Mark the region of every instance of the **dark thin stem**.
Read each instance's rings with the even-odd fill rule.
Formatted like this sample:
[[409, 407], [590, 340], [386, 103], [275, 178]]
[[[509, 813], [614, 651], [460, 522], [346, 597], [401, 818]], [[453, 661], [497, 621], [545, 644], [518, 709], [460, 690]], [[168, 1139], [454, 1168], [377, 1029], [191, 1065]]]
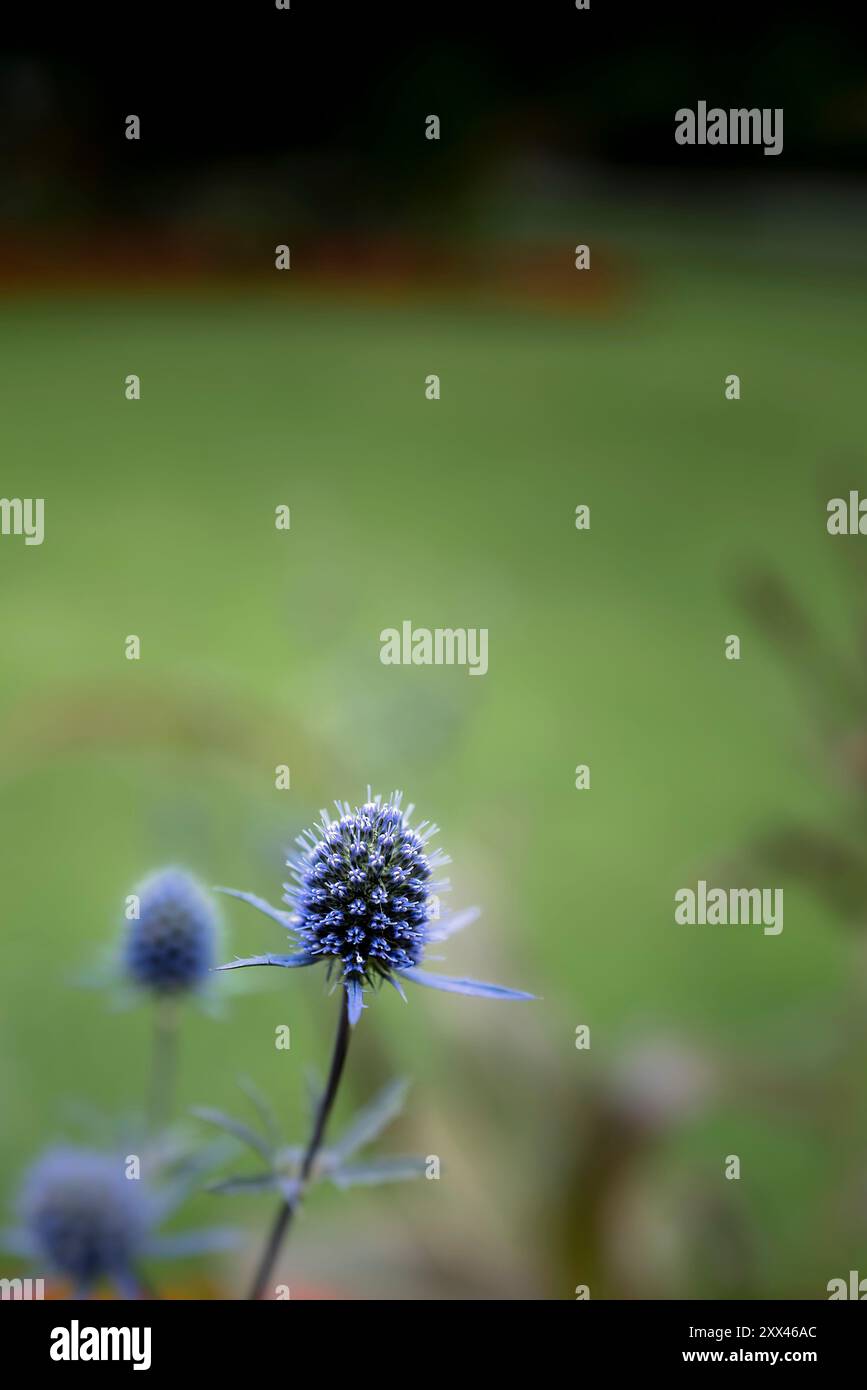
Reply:
[[177, 1069], [178, 1011], [175, 1001], [168, 999], [158, 999], [155, 1005], [153, 1045], [148, 1116], [151, 1133], [158, 1133], [171, 1118]]
[[345, 1063], [351, 1030], [348, 1015], [348, 998], [345, 989], [341, 988], [342, 1004], [327, 1085], [318, 1105], [313, 1129], [302, 1160], [297, 1188], [292, 1200], [285, 1200], [279, 1209], [263, 1253], [249, 1297], [252, 1301], [262, 1298], [271, 1278], [274, 1265], [296, 1210], [302, 1199], [324, 1137], [327, 1124], [335, 1100]]

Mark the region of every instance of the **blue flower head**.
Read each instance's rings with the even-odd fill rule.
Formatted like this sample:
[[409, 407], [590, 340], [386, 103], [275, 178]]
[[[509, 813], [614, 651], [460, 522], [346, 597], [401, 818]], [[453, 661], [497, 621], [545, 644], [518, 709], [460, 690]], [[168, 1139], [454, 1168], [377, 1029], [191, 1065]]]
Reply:
[[124, 949], [124, 967], [133, 984], [159, 995], [174, 995], [195, 990], [204, 984], [214, 963], [216, 939], [216, 912], [211, 902], [193, 878], [181, 869], [169, 868], [154, 874], [137, 889], [139, 917], [129, 922]]
[[475, 918], [475, 910], [433, 920], [434, 905], [449, 883], [433, 876], [449, 860], [430, 844], [439, 830], [427, 821], [411, 827], [412, 806], [402, 809], [402, 795], [396, 791], [386, 802], [368, 791], [368, 800], [361, 808], [337, 801], [337, 819], [322, 811], [320, 824], [297, 839], [301, 853], [287, 861], [292, 881], [284, 885], [284, 900], [290, 911], [280, 910], [251, 894], [230, 889], [219, 890], [244, 900], [278, 921], [291, 933], [295, 949], [291, 955], [270, 955], [236, 960], [218, 968], [229, 969], [252, 965], [305, 966], [324, 961], [347, 990], [350, 1023], [357, 1023], [363, 1008], [363, 987], [388, 981], [401, 993], [404, 980], [440, 989], [495, 998], [528, 999], [534, 996], [488, 984], [431, 974], [420, 968], [428, 943], [442, 940]]
[[123, 1284], [130, 1279], [150, 1226], [149, 1199], [140, 1182], [126, 1179], [121, 1159], [94, 1151], [71, 1148], [58, 1148], [47, 1151], [29, 1170], [20, 1199], [21, 1226], [33, 1259], [71, 1281], [77, 1289], [87, 1290], [104, 1277]]
[[119, 1153], [72, 1146], [56, 1146], [45, 1151], [27, 1171], [18, 1201], [18, 1227], [4, 1237], [2, 1244], [29, 1258], [40, 1272], [52, 1271], [72, 1283], [77, 1296], [89, 1294], [100, 1281], [110, 1280], [124, 1296], [137, 1297], [141, 1288], [137, 1268], [144, 1257], [195, 1254], [230, 1248], [235, 1242], [235, 1233], [216, 1229], [160, 1237], [157, 1226], [186, 1194], [188, 1183], [180, 1181], [156, 1189], [143, 1178], [127, 1176], [127, 1160]]

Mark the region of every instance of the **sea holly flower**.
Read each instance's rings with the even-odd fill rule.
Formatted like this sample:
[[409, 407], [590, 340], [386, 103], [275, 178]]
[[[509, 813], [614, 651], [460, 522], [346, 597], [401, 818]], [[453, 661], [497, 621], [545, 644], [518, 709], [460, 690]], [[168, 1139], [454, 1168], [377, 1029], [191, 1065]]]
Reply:
[[[417, 1178], [426, 1172], [427, 1159], [421, 1156], [397, 1155], [354, 1161], [357, 1154], [368, 1147], [401, 1112], [408, 1087], [405, 1081], [395, 1081], [383, 1088], [370, 1103], [357, 1113], [344, 1133], [336, 1142], [318, 1151], [309, 1178], [309, 1183], [324, 1180], [341, 1189], [362, 1185], [368, 1186]], [[265, 1167], [254, 1173], [231, 1177], [211, 1183], [206, 1190], [223, 1195], [277, 1190], [286, 1200], [294, 1203], [300, 1194], [300, 1177], [304, 1154], [303, 1146], [284, 1147], [279, 1143], [272, 1117], [268, 1116], [262, 1133], [233, 1117], [212, 1109], [198, 1108], [192, 1112], [200, 1119], [233, 1136], [255, 1154]]]
[[198, 990], [206, 983], [214, 962], [217, 929], [215, 907], [191, 875], [177, 868], [167, 868], [153, 874], [136, 889], [139, 914], [128, 922], [122, 961], [131, 984], [162, 998], [173, 997]]
[[130, 986], [147, 995], [154, 1005], [154, 1031], [148, 1109], [153, 1129], [160, 1129], [170, 1117], [177, 1071], [179, 1014], [180, 1003], [189, 997], [203, 995], [215, 960], [218, 929], [216, 906], [194, 878], [184, 870], [172, 867], [153, 872], [136, 890], [130, 901], [135, 910], [127, 923], [122, 948], [122, 970]]
[[205, 1003], [209, 994], [219, 935], [218, 915], [215, 903], [191, 874], [175, 866], [157, 870], [139, 884], [127, 900], [122, 932], [112, 951], [111, 971], [100, 973], [122, 985], [124, 1002], [146, 999], [152, 1010], [153, 1038], [147, 1108], [153, 1132], [161, 1129], [170, 1119], [178, 1065], [179, 1027], [182, 1008], [189, 1001]]
[[431, 973], [421, 967], [428, 945], [448, 938], [479, 915], [475, 909], [432, 919], [434, 900], [450, 886], [433, 876], [449, 859], [431, 844], [439, 829], [427, 821], [411, 826], [412, 806], [402, 809], [402, 793], [394, 792], [386, 802], [368, 790], [368, 802], [354, 809], [346, 802], [336, 802], [337, 819], [322, 811], [319, 825], [297, 838], [300, 852], [287, 861], [291, 881], [284, 885], [285, 911], [250, 893], [226, 888], [218, 890], [245, 901], [278, 922], [289, 932], [293, 949], [290, 954], [240, 958], [217, 968], [223, 970], [265, 965], [293, 968], [325, 963], [328, 971], [346, 990], [349, 1023], [357, 1024], [364, 1006], [364, 988], [388, 981], [404, 998], [403, 985], [406, 981], [431, 988], [495, 999], [532, 999], [533, 995], [492, 984]]
[[79, 975], [77, 982], [87, 987], [111, 989], [115, 1007], [127, 1007], [145, 997], [159, 1004], [175, 1004], [188, 1000], [213, 1008], [212, 970], [219, 951], [220, 925], [216, 903], [192, 874], [178, 867], [164, 867], [153, 872], [139, 882], [126, 899], [125, 911], [113, 940], [103, 948], [99, 958]]
[[[282, 1200], [253, 1279], [251, 1299], [266, 1295], [278, 1254], [306, 1189], [319, 1169], [326, 1129], [343, 1074], [351, 1032], [364, 1007], [364, 989], [388, 981], [404, 997], [404, 981], [448, 991], [502, 999], [529, 999], [534, 996], [492, 984], [432, 974], [421, 967], [429, 944], [446, 939], [475, 918], [475, 910], [437, 919], [433, 908], [449, 885], [434, 874], [449, 861], [432, 843], [438, 828], [427, 822], [411, 826], [412, 806], [402, 809], [402, 795], [396, 792], [385, 802], [368, 790], [368, 800], [361, 808], [337, 801], [337, 819], [322, 811], [319, 825], [297, 839], [300, 853], [289, 860], [290, 881], [284, 884], [285, 911], [250, 893], [222, 888], [276, 920], [289, 934], [293, 950], [288, 954], [239, 958], [218, 969], [268, 965], [293, 968], [325, 963], [327, 974], [341, 990], [341, 1006], [327, 1083], [317, 1106], [310, 1137], [291, 1174], [279, 1182]], [[273, 1180], [274, 1164], [269, 1161], [268, 1183]]]
[[230, 1248], [237, 1242], [233, 1231], [215, 1230], [161, 1236], [157, 1229], [188, 1193], [190, 1183], [183, 1178], [154, 1187], [145, 1177], [127, 1176], [127, 1160], [119, 1153], [62, 1145], [45, 1151], [26, 1174], [18, 1204], [18, 1226], [3, 1239], [4, 1246], [31, 1259], [38, 1270], [54, 1272], [72, 1283], [74, 1297], [88, 1297], [100, 1281], [109, 1280], [124, 1298], [140, 1297], [144, 1288], [138, 1268], [146, 1257], [168, 1257], [207, 1253]]

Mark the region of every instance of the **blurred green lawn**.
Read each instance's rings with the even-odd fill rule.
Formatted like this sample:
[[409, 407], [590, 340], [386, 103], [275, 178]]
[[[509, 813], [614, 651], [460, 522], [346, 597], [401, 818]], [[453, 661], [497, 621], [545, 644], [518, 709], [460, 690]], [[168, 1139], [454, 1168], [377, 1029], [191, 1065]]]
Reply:
[[[529, 1261], [562, 1087], [642, 1031], [684, 1031], [766, 1055], [779, 1023], [834, 1006], [850, 968], [849, 942], [809, 895], [787, 886], [784, 934], [674, 927], [673, 892], [781, 813], [817, 820], [833, 809], [832, 793], [803, 756], [800, 694], [734, 604], [727, 582], [742, 561], [769, 560], [794, 577], [815, 616], [844, 641], [838, 568], [816, 479], [829, 458], [863, 458], [863, 282], [842, 277], [670, 265], [642, 279], [633, 301], [601, 322], [539, 312], [321, 302], [297, 294], [13, 299], [1, 321], [3, 495], [46, 498], [45, 545], [0, 542], [3, 954], [0, 1025], [0, 1194], [7, 1200], [34, 1150], [65, 1131], [59, 1107], [81, 1097], [109, 1114], [140, 1104], [147, 1058], [147, 1011], [120, 1013], [74, 981], [118, 931], [124, 895], [154, 865], [180, 861], [204, 878], [279, 897], [282, 848], [330, 800], [403, 786], [452, 854], [453, 904], [482, 903], [482, 921], [449, 943], [447, 969], [537, 991], [542, 1003], [509, 1006], [414, 991], [408, 1008], [389, 990], [364, 1015], [349, 1072], [357, 1100], [396, 1071], [413, 1076], [405, 1138], [435, 1153], [475, 1126], [484, 1171], [476, 1176]], [[251, 1074], [296, 1127], [303, 1114], [303, 1067], [325, 1064], [335, 1001], [324, 1002], [321, 975], [263, 972], [230, 1003], [223, 1022], [187, 1016], [181, 1102], [238, 1108], [236, 1075]], [[772, 1284], [816, 1255], [791, 1213], [834, 1189], [841, 1160], [815, 1136], [739, 1114], [698, 1125], [672, 1160], [717, 1176], [725, 1153], [741, 1152]], [[482, 680], [455, 669], [382, 667], [378, 633], [408, 617], [418, 626], [488, 627], [490, 670]], [[280, 931], [236, 903], [225, 907], [229, 952], [280, 949]], [[460, 1190], [330, 1198], [364, 1212], [391, 1201], [405, 1215], [462, 1200]], [[591, 1059], [573, 1049], [576, 1023], [593, 1028]], [[274, 1051], [274, 1026], [291, 1024], [292, 1052]], [[724, 661], [723, 640], [741, 633], [741, 663]], [[441, 374], [442, 401], [425, 401], [424, 376]], [[591, 531], [574, 531], [576, 503], [591, 504]], [[591, 764], [592, 790], [574, 790], [576, 763]], [[141, 402], [123, 400], [127, 373], [142, 377]], [[124, 660], [126, 634], [142, 636], [142, 661]], [[742, 401], [724, 401], [727, 373], [741, 375]], [[291, 765], [292, 791], [274, 790], [273, 768]], [[291, 532], [273, 528], [278, 503], [292, 507]]]

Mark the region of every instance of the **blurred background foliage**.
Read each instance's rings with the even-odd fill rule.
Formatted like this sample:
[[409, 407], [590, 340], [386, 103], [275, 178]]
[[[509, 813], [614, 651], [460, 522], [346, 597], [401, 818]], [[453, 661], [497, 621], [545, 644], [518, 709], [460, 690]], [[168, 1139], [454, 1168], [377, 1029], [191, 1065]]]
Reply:
[[[586, 47], [561, 42], [563, 15], [521, 55], [507, 44], [366, 42], [364, 64], [314, 58], [325, 40], [302, 13], [291, 43], [206, 64], [56, 62], [25, 46], [3, 59], [0, 86], [10, 159], [2, 196], [4, 312], [0, 324], [4, 495], [46, 498], [45, 545], [0, 544], [0, 849], [4, 934], [0, 1013], [0, 1197], [11, 1202], [22, 1169], [47, 1140], [90, 1135], [72, 1101], [118, 1118], [144, 1103], [150, 1019], [76, 983], [121, 928], [124, 895], [153, 867], [169, 862], [278, 900], [286, 846], [330, 801], [403, 786], [452, 854], [453, 905], [482, 904], [482, 921], [450, 943], [449, 970], [536, 991], [540, 1004], [505, 1006], [435, 995], [376, 998], [354, 1039], [338, 1120], [395, 1075], [413, 1081], [393, 1151], [439, 1154], [443, 1180], [362, 1192], [315, 1191], [281, 1265], [295, 1297], [571, 1297], [582, 1282], [598, 1297], [824, 1297], [827, 1280], [863, 1265], [865, 1228], [865, 899], [858, 876], [841, 913], [804, 873], [804, 846], [772, 861], [785, 895], [785, 931], [675, 927], [674, 890], [739, 862], [807, 825], [860, 844], [864, 797], [847, 780], [863, 735], [863, 694], [824, 702], [821, 739], [811, 692], [841, 664], [863, 668], [863, 577], [845, 562], [862, 541], [827, 537], [826, 499], [867, 481], [863, 443], [865, 240], [863, 86], [840, 33], [798, 24], [718, 49], [636, 33], [618, 46], [594, 19]], [[223, 979], [224, 1017], [184, 1016], [180, 1104], [240, 1111], [239, 1075], [253, 1076], [296, 1138], [306, 1122], [305, 1067], [325, 1067], [336, 1007], [317, 972], [259, 972], [241, 989]], [[786, 106], [786, 153], [677, 151], [670, 134], [674, 108], [698, 100]], [[409, 618], [417, 625], [489, 628], [490, 672], [381, 666], [378, 632]], [[245, 955], [280, 948], [280, 929], [226, 902], [226, 949]], [[241, 1292], [254, 1247], [241, 1259], [191, 1267], [196, 1289]], [[755, 575], [792, 587], [820, 641], [800, 644], [789, 612]], [[271, 1200], [235, 1198], [230, 1217], [262, 1229]], [[199, 1195], [183, 1220], [227, 1219], [228, 1201]], [[126, 113], [141, 112], [141, 145], [122, 139]], [[428, 111], [444, 121], [439, 147], [422, 138]], [[592, 272], [573, 270], [575, 243], [592, 245]], [[291, 244], [293, 271], [273, 270], [274, 245]], [[723, 660], [724, 636], [741, 634], [741, 662]], [[141, 375], [142, 401], [123, 399], [127, 373]], [[142, 637], [142, 661], [124, 660], [126, 634]], [[722, 396], [728, 372], [743, 380], [739, 404]], [[291, 532], [273, 529], [276, 505], [292, 507]], [[574, 790], [574, 767], [591, 764], [591, 790]], [[273, 789], [278, 763], [291, 765], [291, 791]], [[442, 400], [424, 400], [429, 372], [441, 374]], [[591, 505], [590, 532], [573, 529], [579, 502]], [[739, 1184], [722, 1176], [730, 1153], [742, 1158]], [[277, 1025], [291, 1026], [291, 1051], [274, 1049]], [[591, 1050], [575, 1050], [577, 1025], [591, 1026]]]

